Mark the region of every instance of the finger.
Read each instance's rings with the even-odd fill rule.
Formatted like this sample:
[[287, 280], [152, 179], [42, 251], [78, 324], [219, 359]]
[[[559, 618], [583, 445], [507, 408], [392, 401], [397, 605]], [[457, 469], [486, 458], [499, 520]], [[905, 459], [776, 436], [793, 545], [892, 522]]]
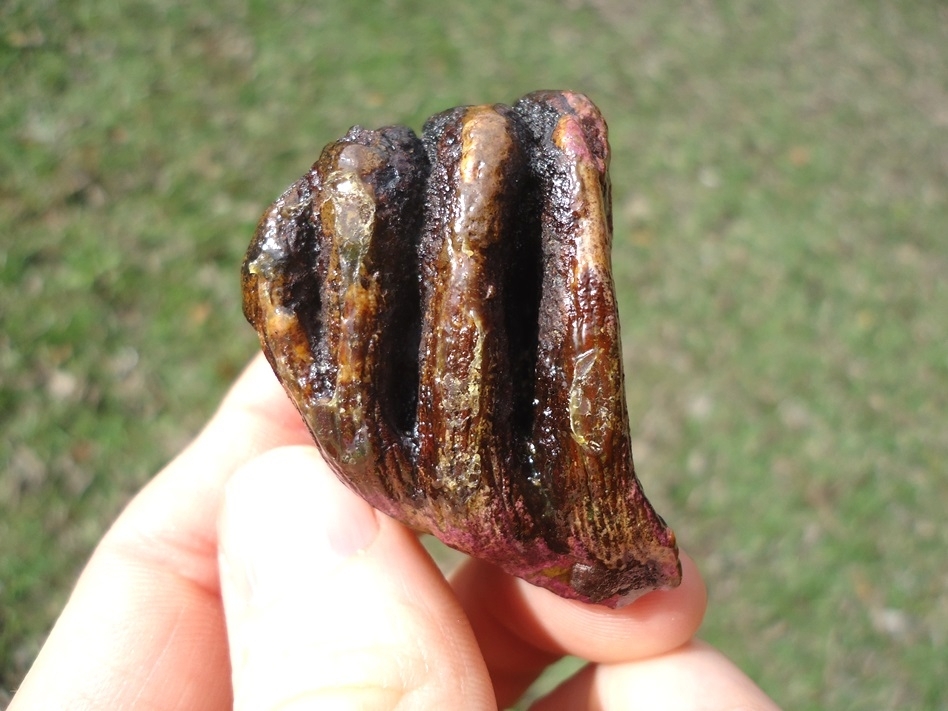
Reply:
[[[297, 412], [262, 355], [258, 355], [248, 366], [226, 396], [218, 410], [197, 438], [156, 477], [131, 503], [108, 535], [105, 544], [131, 548], [136, 552], [157, 550], [159, 555], [170, 554], [193, 575], [201, 574], [201, 583], [216, 586], [216, 528], [224, 482], [240, 465], [268, 449], [289, 444], [309, 444], [312, 439]], [[197, 553], [192, 565], [182, 559], [180, 553]]]
[[429, 709], [440, 708], [496, 709], [488, 676], [470, 628], [443, 577], [410, 531], [370, 507], [338, 481], [313, 447], [275, 449], [244, 466], [228, 483], [220, 529], [220, 569], [233, 668], [234, 708], [240, 710], [315, 708]]
[[742, 672], [720, 652], [701, 642], [693, 642], [665, 654], [645, 660], [614, 665], [590, 665], [531, 706], [531, 711], [570, 711], [581, 709], [604, 711], [617, 711], [632, 708], [692, 711], [722, 711], [734, 709], [745, 711], [775, 711], [779, 708]]
[[69, 601], [10, 708], [71, 708], [77, 699], [84, 699], [89, 709], [176, 708], [230, 709], [229, 667], [217, 572], [216, 522], [224, 481], [242, 461], [270, 447], [308, 440], [304, 427], [264, 360], [258, 357], [244, 372], [204, 431], [132, 501], [94, 552]]
[[476, 560], [468, 561], [452, 578], [452, 585], [469, 619], [483, 654], [501, 704], [508, 703], [519, 697], [546, 667], [561, 656], [573, 655], [595, 662], [622, 662], [658, 655], [682, 645], [694, 635], [701, 623], [706, 605], [706, 588], [691, 558], [682, 553], [683, 580], [677, 589], [650, 593], [629, 606], [618, 610], [566, 600], [544, 590], [504, 574], [493, 566]]

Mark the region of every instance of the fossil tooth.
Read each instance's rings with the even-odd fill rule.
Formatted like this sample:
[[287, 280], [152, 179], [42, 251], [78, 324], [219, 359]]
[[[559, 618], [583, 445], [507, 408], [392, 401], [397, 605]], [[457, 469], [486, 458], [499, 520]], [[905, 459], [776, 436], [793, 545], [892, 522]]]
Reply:
[[247, 254], [242, 275], [245, 315], [258, 331], [265, 354], [338, 476], [372, 505], [412, 527], [563, 596], [617, 607], [650, 590], [678, 586], [681, 575], [674, 535], [650, 506], [635, 476], [629, 436], [616, 304], [611, 273], [611, 214], [606, 125], [597, 108], [582, 94], [536, 91], [513, 105], [461, 106], [429, 118], [420, 140], [408, 128], [354, 129], [326, 148], [313, 168], [282, 195], [263, 215]]

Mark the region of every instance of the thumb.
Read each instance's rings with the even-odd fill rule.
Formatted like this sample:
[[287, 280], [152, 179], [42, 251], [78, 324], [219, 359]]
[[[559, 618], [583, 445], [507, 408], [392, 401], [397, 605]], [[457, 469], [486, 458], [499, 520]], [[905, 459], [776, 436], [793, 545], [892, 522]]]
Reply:
[[379, 709], [450, 708], [461, 698], [470, 709], [496, 708], [489, 677], [466, 618], [445, 580], [412, 533], [366, 504], [337, 480], [314, 447], [283, 447], [251, 460], [228, 482], [219, 527], [220, 573], [231, 659], [235, 710], [368, 708]]

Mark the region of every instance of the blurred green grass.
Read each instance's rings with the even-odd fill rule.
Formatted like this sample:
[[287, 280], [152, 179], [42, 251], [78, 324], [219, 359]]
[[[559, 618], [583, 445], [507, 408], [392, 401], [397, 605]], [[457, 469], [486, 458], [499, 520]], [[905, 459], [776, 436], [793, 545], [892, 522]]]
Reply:
[[947, 708], [941, 672], [948, 644], [948, 575], [945, 571], [948, 439], [948, 9], [941, 3], [624, 2], [616, 0], [450, 4], [421, 0], [279, 4], [217, 0], [191, 5], [152, 0], [117, 3], [8, 0], [0, 11], [0, 690], [16, 688], [93, 544], [127, 498], [193, 435], [257, 344], [239, 312], [238, 266], [258, 215], [348, 125], [420, 124], [427, 115], [450, 105], [512, 100], [535, 88], [571, 88], [589, 93], [609, 118], [614, 155], [615, 253], [636, 461], [645, 489], [708, 577], [712, 604], [702, 635], [723, 649], [786, 708]]

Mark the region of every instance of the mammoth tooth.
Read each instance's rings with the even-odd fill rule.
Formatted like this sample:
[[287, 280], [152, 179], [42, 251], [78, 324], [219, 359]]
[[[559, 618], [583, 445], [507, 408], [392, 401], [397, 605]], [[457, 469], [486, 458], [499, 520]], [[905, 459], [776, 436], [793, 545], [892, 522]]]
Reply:
[[317, 163], [267, 210], [257, 228], [243, 267], [244, 312], [259, 334], [264, 352], [337, 476], [374, 506], [408, 525], [564, 597], [617, 607], [648, 591], [679, 585], [681, 574], [674, 535], [647, 501], [634, 472], [624, 388], [618, 318], [611, 271], [611, 214], [606, 125], [597, 108], [582, 94], [536, 91], [513, 105], [461, 106], [429, 118], [420, 140], [408, 128], [354, 129], [325, 148]]

